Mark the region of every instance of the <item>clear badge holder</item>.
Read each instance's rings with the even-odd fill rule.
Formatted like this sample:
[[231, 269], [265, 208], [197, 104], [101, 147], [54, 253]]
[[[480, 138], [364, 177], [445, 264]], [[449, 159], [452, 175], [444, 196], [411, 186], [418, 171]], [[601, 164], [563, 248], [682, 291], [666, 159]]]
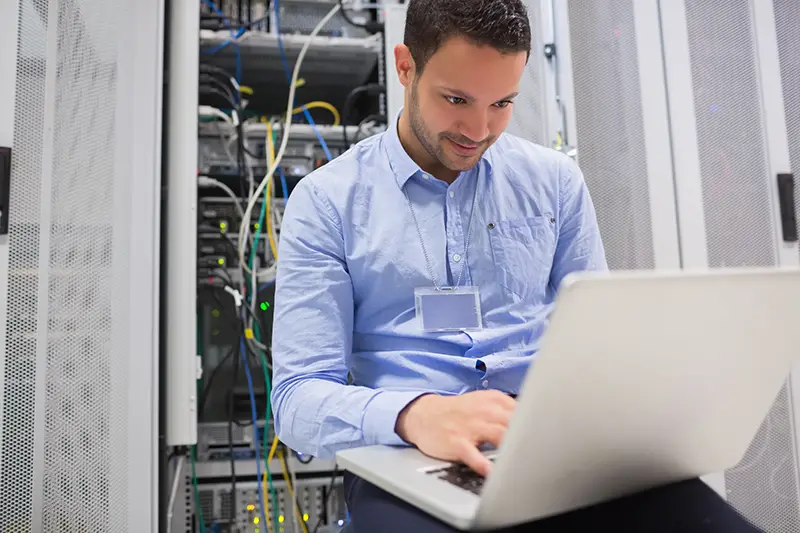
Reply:
[[415, 288], [415, 299], [416, 315], [422, 330], [428, 332], [466, 331], [482, 329], [482, 317], [481, 313], [479, 288], [470, 286], [462, 287], [443, 287], [439, 289], [431, 287]]

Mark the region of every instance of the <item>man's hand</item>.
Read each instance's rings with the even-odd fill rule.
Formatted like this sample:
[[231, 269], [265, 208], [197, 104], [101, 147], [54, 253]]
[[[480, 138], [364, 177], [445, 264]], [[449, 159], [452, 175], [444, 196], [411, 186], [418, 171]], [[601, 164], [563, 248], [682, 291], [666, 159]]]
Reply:
[[399, 436], [408, 442], [417, 446], [424, 453], [437, 459], [462, 462], [480, 474], [486, 476], [491, 468], [491, 462], [478, 450], [478, 446], [486, 442], [499, 447], [516, 405], [516, 400], [501, 392], [492, 390], [471, 392], [458, 396], [440, 396], [432, 394], [419, 397], [401, 412], [396, 423], [396, 431]]

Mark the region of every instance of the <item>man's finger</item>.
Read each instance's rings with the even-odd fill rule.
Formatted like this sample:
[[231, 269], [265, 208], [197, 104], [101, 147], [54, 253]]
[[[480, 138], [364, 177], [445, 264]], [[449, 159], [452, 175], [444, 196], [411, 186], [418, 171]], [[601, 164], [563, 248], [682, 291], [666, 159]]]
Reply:
[[502, 393], [497, 399], [497, 403], [501, 406], [506, 410], [512, 412], [515, 410], [517, 404], [517, 400], [506, 394]]
[[485, 457], [476, 447], [467, 441], [463, 441], [459, 455], [459, 460], [465, 464], [473, 470], [484, 477], [488, 475], [491, 469], [492, 464], [490, 460]]
[[508, 426], [513, 415], [513, 411], [506, 409], [499, 405], [493, 404], [488, 406], [485, 411], [484, 421], [489, 423], [496, 424], [506, 427]]
[[480, 443], [488, 442], [496, 448], [499, 448], [504, 436], [506, 432], [506, 426], [493, 423], [487, 423], [481, 425], [476, 436], [475, 440]]

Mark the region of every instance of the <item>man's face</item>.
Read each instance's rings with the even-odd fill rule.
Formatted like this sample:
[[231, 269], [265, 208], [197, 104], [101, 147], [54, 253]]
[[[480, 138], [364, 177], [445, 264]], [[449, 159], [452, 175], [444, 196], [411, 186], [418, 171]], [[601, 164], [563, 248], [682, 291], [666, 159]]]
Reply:
[[[427, 62], [421, 75], [411, 66], [405, 79], [400, 71], [401, 82], [406, 86], [406, 109], [413, 134], [432, 158], [446, 169], [457, 172], [468, 170], [477, 164], [483, 154], [506, 128], [511, 116], [512, 107], [511, 102], [517, 93], [520, 80], [526, 65], [527, 56], [525, 52], [504, 54], [489, 46], [478, 46], [458, 36], [447, 41]], [[398, 70], [402, 52], [397, 50]]]

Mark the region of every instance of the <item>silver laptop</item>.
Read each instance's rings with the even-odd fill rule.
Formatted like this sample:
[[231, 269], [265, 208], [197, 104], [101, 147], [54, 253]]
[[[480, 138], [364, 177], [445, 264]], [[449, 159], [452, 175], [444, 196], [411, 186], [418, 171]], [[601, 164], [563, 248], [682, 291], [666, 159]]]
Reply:
[[525, 378], [514, 415], [501, 447], [491, 453], [495, 466], [485, 481], [460, 465], [433, 460], [413, 448], [375, 446], [346, 450], [337, 454], [340, 466], [460, 530], [477, 530], [504, 527], [548, 517], [669, 483], [720, 472], [739, 463], [800, 355], [800, 271], [771, 269], [698, 272], [635, 272], [573, 276], [563, 283], [538, 355]]

